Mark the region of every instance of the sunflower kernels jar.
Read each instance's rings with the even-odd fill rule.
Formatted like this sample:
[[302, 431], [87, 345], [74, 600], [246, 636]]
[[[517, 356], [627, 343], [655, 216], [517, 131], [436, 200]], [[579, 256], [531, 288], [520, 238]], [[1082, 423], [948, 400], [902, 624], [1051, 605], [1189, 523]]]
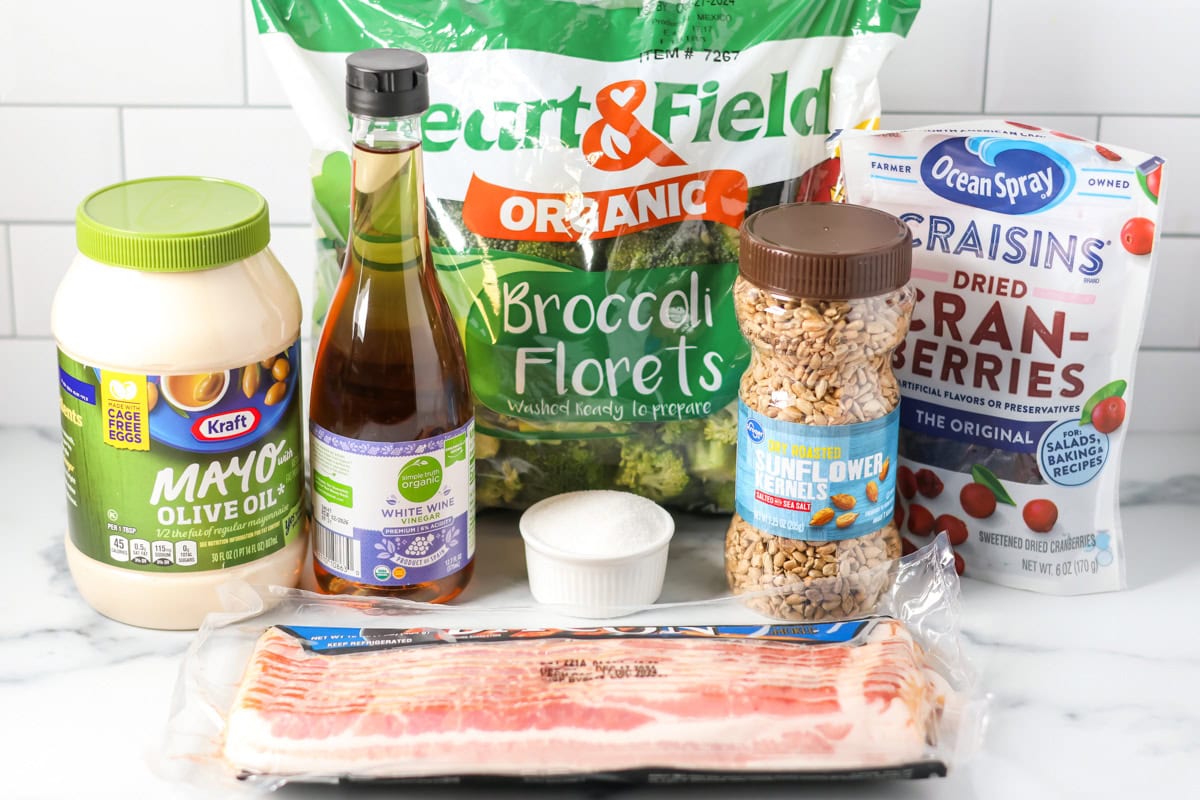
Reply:
[[726, 537], [726, 572], [733, 592], [753, 595], [747, 602], [762, 613], [789, 620], [832, 620], [871, 612], [890, 583], [892, 563], [900, 554], [900, 534], [893, 522], [900, 389], [891, 368], [891, 357], [907, 332], [915, 295], [909, 287], [912, 241], [907, 225], [887, 213], [852, 205], [807, 203], [774, 207], [754, 214], [743, 223], [739, 275], [733, 291], [740, 328], [751, 346], [752, 359], [740, 385], [736, 497], [736, 511]]

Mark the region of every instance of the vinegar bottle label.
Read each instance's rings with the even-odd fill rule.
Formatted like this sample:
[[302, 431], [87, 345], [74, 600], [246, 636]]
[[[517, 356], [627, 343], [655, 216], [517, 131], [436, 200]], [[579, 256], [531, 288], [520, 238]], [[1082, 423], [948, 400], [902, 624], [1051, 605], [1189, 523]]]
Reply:
[[397, 587], [439, 580], [460, 571], [474, 556], [474, 421], [439, 436], [408, 442], [372, 442], [341, 436], [310, 422], [315, 558], [327, 571], [353, 582], [383, 587]]

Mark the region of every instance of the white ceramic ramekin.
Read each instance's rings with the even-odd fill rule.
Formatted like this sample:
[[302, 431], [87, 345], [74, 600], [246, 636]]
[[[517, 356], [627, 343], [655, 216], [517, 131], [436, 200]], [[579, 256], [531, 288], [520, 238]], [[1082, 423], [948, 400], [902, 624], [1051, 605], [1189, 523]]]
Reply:
[[[571, 501], [572, 496], [594, 494], [590, 492], [575, 492], [548, 498], [532, 506], [521, 516], [520, 529], [525, 544], [526, 564], [532, 594], [539, 603], [555, 606], [565, 613], [579, 617], [600, 618], [627, 615], [654, 603], [661, 593], [665, 574], [669, 544], [674, 532], [674, 521], [666, 510], [649, 500], [632, 494], [610, 491], [605, 494], [620, 495], [620, 502], [645, 504], [647, 521], [654, 527], [648, 534], [649, 542], [636, 550], [616, 555], [586, 555], [569, 552], [546, 543], [537, 530], [538, 520], [530, 515], [543, 503]], [[592, 520], [581, 517], [575, 524], [586, 527]]]

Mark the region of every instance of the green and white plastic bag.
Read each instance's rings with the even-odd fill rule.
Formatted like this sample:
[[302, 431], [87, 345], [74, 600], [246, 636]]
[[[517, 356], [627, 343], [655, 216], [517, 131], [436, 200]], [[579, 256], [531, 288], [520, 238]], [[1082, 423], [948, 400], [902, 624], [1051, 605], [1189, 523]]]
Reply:
[[737, 390], [750, 355], [736, 325], [730, 292], [737, 271], [737, 229], [746, 213], [784, 201], [831, 198], [839, 167], [825, 141], [841, 129], [879, 127], [877, 73], [916, 15], [916, 0], [739, 0], [734, 4], [491, 0], [252, 0], [264, 46], [315, 146], [312, 177], [319, 244], [315, 325], [320, 326], [340, 268], [348, 217], [349, 143], [344, 105], [344, 57], [372, 47], [405, 47], [428, 55], [432, 104], [424, 118], [426, 181], [433, 259], [462, 336], [477, 404], [477, 494], [481, 506], [523, 507], [553, 493], [589, 488], [625, 488], [681, 509], [732, 510]]

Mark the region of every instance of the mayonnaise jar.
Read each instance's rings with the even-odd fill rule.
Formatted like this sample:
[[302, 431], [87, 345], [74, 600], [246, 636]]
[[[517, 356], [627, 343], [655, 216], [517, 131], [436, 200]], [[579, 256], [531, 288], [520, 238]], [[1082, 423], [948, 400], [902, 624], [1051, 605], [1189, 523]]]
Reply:
[[302, 310], [296, 286], [267, 247], [270, 233], [266, 200], [250, 187], [228, 181], [188, 176], [130, 180], [87, 196], [76, 213], [78, 253], [58, 289], [52, 309], [52, 329], [57, 342], [66, 489], [68, 501], [67, 563], [80, 593], [98, 612], [124, 623], [159, 629], [195, 629], [209, 611], [220, 610], [217, 586], [234, 577], [258, 584], [297, 585], [305, 549], [304, 482], [299, 343]]

